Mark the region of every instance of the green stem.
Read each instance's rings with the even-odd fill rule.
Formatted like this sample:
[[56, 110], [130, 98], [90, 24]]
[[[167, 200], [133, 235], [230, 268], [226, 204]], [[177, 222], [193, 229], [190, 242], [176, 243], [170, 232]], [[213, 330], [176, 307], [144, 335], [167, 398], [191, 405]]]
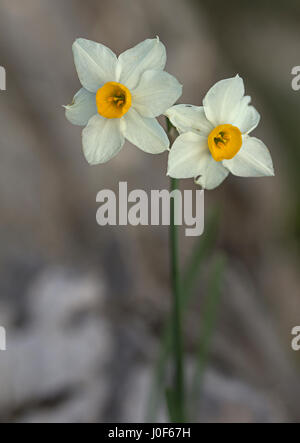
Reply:
[[[205, 258], [210, 257], [213, 250], [214, 250], [217, 236], [219, 221], [219, 211], [212, 211], [208, 217], [206, 225], [206, 233], [197, 241], [188, 264], [182, 274], [181, 281], [181, 309], [182, 315], [184, 315], [192, 299], [195, 294], [193, 290], [195, 285], [201, 274], [201, 266]], [[158, 404], [161, 390], [164, 384], [167, 363], [172, 351], [173, 335], [173, 317], [171, 314], [168, 319], [165, 327], [159, 354], [156, 364], [154, 374], [153, 381], [149, 390], [149, 397], [148, 408], [146, 418], [146, 422], [155, 422], [157, 415]]]
[[[171, 198], [170, 208], [171, 210], [170, 237], [171, 267], [171, 274], [173, 298], [173, 352], [175, 373], [173, 393], [173, 398], [175, 405], [175, 422], [185, 422], [184, 411], [184, 373], [183, 350], [182, 320], [181, 303], [181, 286], [179, 274], [178, 243], [178, 227], [175, 223], [175, 199]], [[171, 178], [171, 192], [178, 189], [178, 180]]]
[[218, 253], [215, 259], [215, 262], [209, 278], [209, 282], [207, 292], [207, 297], [204, 304], [202, 317], [203, 319], [203, 327], [201, 331], [197, 354], [197, 362], [194, 380], [192, 386], [193, 390], [191, 393], [191, 402], [193, 410], [197, 411], [199, 407], [200, 389], [205, 368], [209, 357], [210, 344], [214, 333], [221, 296], [222, 283], [226, 264], [226, 258], [223, 254]]

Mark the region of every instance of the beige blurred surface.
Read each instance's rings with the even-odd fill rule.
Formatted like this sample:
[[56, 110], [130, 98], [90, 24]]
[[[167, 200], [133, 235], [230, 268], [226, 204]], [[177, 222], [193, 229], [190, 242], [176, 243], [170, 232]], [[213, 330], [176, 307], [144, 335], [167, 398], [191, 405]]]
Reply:
[[[270, 147], [276, 171], [275, 178], [253, 179], [228, 178], [219, 189], [206, 193], [206, 210], [220, 208], [221, 218], [218, 248], [227, 254], [228, 260], [219, 318], [214, 336], [197, 420], [213, 422], [248, 421], [253, 422], [300, 421], [299, 354], [291, 350], [291, 328], [300, 323], [299, 258], [300, 225], [299, 186], [300, 143], [299, 136], [300, 95], [291, 88], [291, 68], [300, 64], [300, 7], [296, 1], [279, 2], [255, 1], [246, 6], [236, 0], [224, 1], [139, 0], [63, 0], [0, 0], [0, 64], [7, 69], [7, 91], [0, 93], [0, 242], [0, 324], [8, 330], [8, 351], [0, 354], [0, 417], [3, 421], [34, 422], [144, 421], [146, 416], [147, 395], [163, 325], [170, 306], [167, 228], [100, 228], [96, 223], [96, 195], [101, 188], [117, 190], [119, 181], [127, 181], [130, 189], [160, 189], [169, 187], [166, 172], [167, 155], [149, 156], [127, 143], [122, 152], [105, 166], [89, 167], [82, 154], [80, 130], [65, 119], [62, 105], [69, 103], [80, 86], [73, 63], [71, 47], [75, 38], [84, 37], [107, 45], [118, 54], [146, 38], [158, 35], [168, 48], [167, 69], [185, 86], [181, 103], [200, 104], [208, 88], [217, 81], [238, 73], [244, 78], [247, 91], [263, 118], [255, 134]], [[196, 291], [196, 309], [191, 310], [186, 320], [187, 348], [191, 361], [201, 317], [201, 301], [205, 294], [205, 285], [200, 281]], [[182, 261], [188, 256], [194, 240], [188, 238], [182, 242]], [[167, 420], [162, 404], [158, 419]], [[194, 187], [191, 180], [184, 187]]]

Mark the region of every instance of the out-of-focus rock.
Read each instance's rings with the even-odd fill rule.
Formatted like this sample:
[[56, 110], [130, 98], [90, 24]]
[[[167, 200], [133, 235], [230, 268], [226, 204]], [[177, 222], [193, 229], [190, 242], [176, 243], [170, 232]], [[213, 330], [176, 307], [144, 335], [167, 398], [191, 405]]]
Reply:
[[[103, 301], [105, 286], [102, 281], [90, 274], [77, 274], [61, 268], [47, 270], [33, 282], [28, 294], [29, 319], [25, 329], [18, 331], [8, 330], [7, 352], [1, 354], [0, 365], [0, 414], [22, 415], [23, 411], [27, 413], [52, 402], [63, 408], [64, 402], [74, 398], [74, 404], [83, 402], [88, 396], [86, 390], [92, 393], [91, 384], [98, 389], [98, 400], [105, 397], [106, 391], [105, 377], [111, 350], [111, 335], [109, 325], [103, 313]], [[99, 404], [95, 413], [99, 414], [101, 405]], [[94, 402], [92, 408], [83, 410], [94, 410]], [[91, 395], [91, 401], [95, 401]]]

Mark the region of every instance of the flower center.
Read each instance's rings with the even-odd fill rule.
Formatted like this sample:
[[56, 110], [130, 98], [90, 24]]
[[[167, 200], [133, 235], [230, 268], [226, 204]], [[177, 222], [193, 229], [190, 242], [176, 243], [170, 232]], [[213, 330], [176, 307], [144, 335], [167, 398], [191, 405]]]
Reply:
[[242, 135], [240, 130], [236, 127], [232, 125], [228, 124], [224, 124], [216, 127], [210, 134], [208, 138], [208, 144], [212, 157], [217, 161], [221, 161], [227, 159], [231, 159], [237, 154], [240, 149], [242, 145]]
[[120, 118], [127, 113], [131, 106], [132, 102], [132, 97], [130, 92], [127, 87], [119, 83], [115, 82], [108, 82], [102, 87], [97, 91], [96, 98], [96, 103], [99, 114], [106, 118], [111, 119], [116, 118]]

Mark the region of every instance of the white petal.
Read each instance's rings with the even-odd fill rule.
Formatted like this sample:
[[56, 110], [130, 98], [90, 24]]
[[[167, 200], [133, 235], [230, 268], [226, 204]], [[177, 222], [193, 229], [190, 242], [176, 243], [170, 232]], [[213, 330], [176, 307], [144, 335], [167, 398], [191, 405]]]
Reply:
[[245, 96], [241, 101], [239, 110], [237, 115], [235, 119], [232, 123], [233, 125], [238, 127], [243, 134], [247, 134], [253, 130], [258, 126], [260, 119], [260, 115], [257, 111], [253, 106], [249, 106], [251, 99], [249, 96]]
[[121, 129], [126, 139], [147, 153], [156, 154], [163, 152], [169, 148], [169, 140], [165, 132], [156, 119], [141, 117], [138, 112], [131, 108], [128, 112], [122, 119]]
[[119, 56], [117, 74], [119, 82], [127, 86], [132, 91], [138, 84], [141, 76], [145, 71], [150, 69], [163, 70], [166, 64], [166, 50], [164, 45], [157, 39], [148, 39], [142, 42], [133, 48], [128, 50]]
[[74, 96], [72, 105], [65, 106], [65, 113], [66, 117], [72, 124], [80, 126], [85, 126], [93, 115], [97, 114], [97, 109], [95, 97], [95, 94], [90, 92], [83, 88]]
[[192, 132], [188, 132], [179, 136], [175, 141], [169, 155], [168, 175], [174, 178], [183, 178], [200, 177], [195, 181], [205, 189], [213, 189], [216, 187], [228, 176], [229, 172], [221, 163], [215, 161], [210, 154], [207, 144], [207, 137], [201, 136]]
[[89, 91], [96, 93], [99, 88], [109, 81], [116, 81], [116, 76], [117, 58], [111, 50], [103, 45], [86, 39], [77, 39], [73, 45], [73, 51], [75, 64], [81, 84]]
[[203, 107], [194, 106], [190, 105], [180, 104], [181, 105], [176, 105], [167, 110], [165, 114], [170, 120], [172, 124], [176, 127], [179, 133], [182, 133], [190, 131], [198, 133], [208, 136], [213, 129], [213, 125], [207, 120]]
[[132, 92], [133, 104], [134, 108], [142, 115], [145, 117], [153, 118], [158, 116], [165, 112], [169, 107], [173, 105], [182, 93], [182, 87], [176, 78], [164, 71], [152, 70], [147, 70], [142, 75], [137, 88]]
[[216, 162], [210, 154], [208, 161], [202, 171], [202, 173], [200, 177], [196, 179], [196, 183], [200, 185], [204, 189], [210, 190], [214, 189], [220, 185], [227, 177], [229, 175], [229, 171], [223, 166], [221, 162]]
[[83, 131], [82, 135], [83, 141], [83, 150], [88, 163], [93, 165], [107, 162], [116, 155], [122, 148], [124, 144], [124, 138], [120, 130], [120, 119], [106, 119], [98, 114], [91, 118], [87, 126]]
[[242, 147], [236, 156], [232, 160], [223, 160], [223, 164], [233, 175], [244, 177], [253, 177], [270, 176], [274, 175], [272, 159], [269, 151], [262, 141], [253, 137], [245, 136], [243, 139], [243, 143]]
[[237, 75], [236, 77], [220, 81], [213, 86], [208, 92], [203, 102], [206, 116], [209, 121], [215, 126], [222, 124], [232, 124], [237, 116], [239, 110], [240, 104], [245, 92], [243, 80]]
[[201, 136], [192, 132], [188, 132], [179, 136], [174, 143], [169, 154], [168, 167], [168, 175], [174, 178], [190, 178], [198, 176], [200, 174], [210, 155], [207, 143], [207, 137]]

